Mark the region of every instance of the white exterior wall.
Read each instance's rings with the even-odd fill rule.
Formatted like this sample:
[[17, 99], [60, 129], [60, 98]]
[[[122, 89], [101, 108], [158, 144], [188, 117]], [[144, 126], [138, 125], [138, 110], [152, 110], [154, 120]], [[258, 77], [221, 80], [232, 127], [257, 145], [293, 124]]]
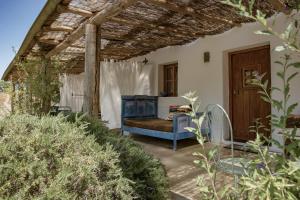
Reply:
[[[272, 49], [281, 43], [277, 38], [268, 36], [257, 35], [253, 33], [261, 28], [260, 24], [255, 23], [245, 24], [239, 27], [234, 28], [222, 34], [201, 38], [187, 45], [181, 46], [163, 48], [142, 57], [134, 58], [134, 60], [142, 60], [146, 57], [156, 68], [155, 94], [159, 95], [158, 86], [158, 66], [174, 62], [178, 62], [178, 98], [168, 97], [161, 97], [159, 103], [160, 117], [166, 117], [169, 104], [177, 104], [184, 101], [179, 97], [190, 91], [196, 91], [202, 103], [202, 108], [209, 104], [219, 104], [223, 106], [228, 110], [229, 104], [228, 56], [228, 52], [269, 44]], [[273, 63], [280, 59], [281, 53], [271, 51], [271, 80], [273, 86], [280, 85], [280, 81], [277, 77], [278, 65]], [[292, 83], [291, 91], [292, 95], [291, 102], [300, 102], [300, 91], [299, 93], [300, 80], [299, 75]], [[275, 30], [281, 30], [288, 25], [288, 21], [284, 15], [277, 15]], [[207, 51], [210, 52], [210, 62], [204, 64], [203, 57], [203, 53]], [[300, 114], [300, 107], [298, 107], [296, 113]]]
[[[229, 89], [228, 70], [228, 52], [269, 44], [271, 45], [271, 49], [282, 43], [275, 37], [257, 35], [253, 32], [261, 29], [260, 25], [254, 23], [249, 24], [244, 24], [240, 27], [234, 28], [222, 34], [201, 38], [189, 44], [184, 46], [166, 47], [141, 57], [135, 58], [135, 60], [143, 60], [145, 56], [151, 63], [155, 65], [156, 69], [155, 93], [159, 95], [158, 86], [158, 66], [174, 62], [178, 62], [178, 96], [181, 96], [190, 91], [196, 91], [203, 105], [204, 106], [210, 103], [217, 103], [226, 107], [228, 107], [228, 93]], [[275, 74], [278, 70], [278, 65], [273, 63], [280, 59], [281, 53], [271, 51], [271, 64], [272, 84], [273, 86], [280, 85], [280, 81]], [[300, 77], [298, 76], [292, 84], [291, 92], [293, 95], [291, 101], [300, 101], [300, 93], [297, 87], [300, 83]], [[287, 25], [287, 20], [281, 15], [277, 17], [277, 27], [282, 27]], [[210, 51], [210, 62], [204, 64], [203, 57], [203, 52]], [[172, 102], [181, 102], [181, 100], [177, 100], [172, 97], [165, 97], [162, 102], [166, 103], [168, 98]], [[296, 113], [300, 113], [300, 108], [299, 106]]]

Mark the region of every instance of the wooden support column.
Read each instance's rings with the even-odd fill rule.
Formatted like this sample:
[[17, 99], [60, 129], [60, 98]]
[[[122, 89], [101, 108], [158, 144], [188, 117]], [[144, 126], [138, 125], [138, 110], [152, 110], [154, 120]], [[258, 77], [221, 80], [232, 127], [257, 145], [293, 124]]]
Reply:
[[83, 111], [90, 116], [97, 117], [99, 112], [99, 95], [100, 73], [100, 61], [99, 57], [101, 45], [100, 44], [101, 39], [97, 30], [97, 26], [93, 24], [87, 24], [85, 30], [86, 37], [85, 38], [85, 64], [84, 87], [84, 94]]
[[[49, 77], [47, 77], [49, 65], [51, 61], [50, 60], [49, 58], [44, 58], [46, 57], [42, 56], [42, 71], [43, 69], [42, 81], [43, 87], [46, 91], [48, 86], [49, 88], [50, 86], [50, 82]], [[49, 95], [47, 91], [44, 96], [42, 98], [42, 113], [44, 114], [48, 114], [51, 108], [51, 100], [50, 93]]]

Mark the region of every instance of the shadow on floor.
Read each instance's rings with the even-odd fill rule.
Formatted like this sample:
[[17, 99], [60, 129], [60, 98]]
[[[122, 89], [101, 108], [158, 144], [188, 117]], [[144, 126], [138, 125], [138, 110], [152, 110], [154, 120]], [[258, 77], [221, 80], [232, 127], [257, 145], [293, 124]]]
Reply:
[[165, 167], [169, 179], [171, 194], [171, 198], [176, 200], [195, 199], [199, 199], [197, 197], [198, 191], [196, 181], [197, 175], [200, 174], [199, 169], [195, 166], [193, 162], [196, 158], [192, 154], [198, 150], [200, 146], [197, 141], [193, 139], [189, 139], [178, 141], [178, 146], [177, 151], [172, 151], [172, 141], [166, 140], [150, 137], [138, 135], [131, 135], [130, 137], [134, 139], [137, 143], [141, 145], [147, 153], [152, 154], [156, 158], [160, 160]]
[[[169, 140], [166, 140], [152, 137], [139, 135], [131, 135], [130, 137], [134, 139], [136, 141], [141, 143], [142, 144], [146, 144], [152, 146], [152, 145], [158, 147], [158, 148], [162, 147], [168, 149], [168, 150], [172, 150], [173, 146], [173, 141]], [[197, 139], [184, 139], [186, 140], [181, 140], [177, 142], [177, 151], [186, 148], [193, 146], [198, 145], [198, 142], [195, 140]]]
[[[169, 180], [171, 193], [171, 199], [180, 200], [193, 199], [197, 200], [201, 199], [201, 195], [199, 189], [197, 185], [197, 178], [200, 176], [207, 180], [207, 176], [206, 172], [202, 171], [194, 164], [194, 160], [199, 159], [192, 154], [195, 152], [200, 151], [200, 146], [197, 141], [193, 139], [189, 139], [178, 141], [178, 147], [177, 151], [172, 151], [172, 141], [164, 140], [156, 138], [138, 135], [130, 135], [131, 138], [143, 147], [145, 151], [161, 161], [167, 171], [167, 175]], [[230, 176], [220, 172], [217, 176], [217, 185], [220, 189], [223, 185], [227, 185], [233, 183], [233, 178]], [[231, 150], [222, 148], [222, 155], [229, 155]], [[206, 142], [206, 148], [209, 149], [212, 145]], [[238, 156], [242, 152], [236, 152]]]

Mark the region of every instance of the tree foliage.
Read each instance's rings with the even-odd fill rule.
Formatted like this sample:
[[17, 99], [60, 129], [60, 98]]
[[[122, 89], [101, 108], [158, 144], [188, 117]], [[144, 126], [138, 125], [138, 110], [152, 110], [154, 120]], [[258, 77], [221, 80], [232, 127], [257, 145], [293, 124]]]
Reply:
[[13, 98], [13, 102], [14, 111], [19, 113], [42, 114], [42, 113], [47, 114], [50, 110], [51, 104], [54, 104], [58, 102], [60, 97], [60, 93], [59, 89], [61, 85], [59, 80], [59, 76], [64, 70], [63, 63], [54, 58], [48, 59], [41, 57], [31, 57], [33, 58], [21, 59], [16, 61], [17, 70], [18, 74], [17, 75], [18, 79], [14, 83], [15, 88], [12, 94]]
[[31, 115], [12, 115], [0, 121], [0, 199], [101, 199], [105, 200], [118, 199], [132, 199], [136, 197], [133, 189], [131, 180], [125, 177], [119, 161], [120, 154], [113, 149], [112, 145], [108, 144], [98, 145], [92, 135], [88, 136], [85, 135], [84, 125], [79, 126], [74, 124], [68, 123], [61, 117], [43, 117], [39, 118]]

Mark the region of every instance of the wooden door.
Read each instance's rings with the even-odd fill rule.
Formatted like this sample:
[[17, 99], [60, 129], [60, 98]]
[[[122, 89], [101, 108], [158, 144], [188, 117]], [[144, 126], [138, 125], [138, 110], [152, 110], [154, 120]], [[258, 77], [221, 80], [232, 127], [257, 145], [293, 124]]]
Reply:
[[178, 65], [177, 63], [175, 64], [165, 65], [164, 68], [164, 91], [166, 94], [166, 96], [177, 96], [178, 84]]
[[[264, 124], [268, 127], [268, 120], [265, 118], [270, 115], [271, 111], [271, 105], [263, 101], [258, 93], [260, 88], [252, 85], [251, 82], [249, 85], [249, 80], [253, 79], [253, 74], [257, 72], [260, 74], [266, 73], [265, 79], [269, 79], [269, 84], [271, 83], [270, 66], [270, 46], [265, 46], [232, 53], [229, 54], [230, 62], [230, 98], [231, 118], [233, 126], [233, 140], [238, 141], [244, 142], [250, 140], [255, 140], [256, 134], [249, 131], [249, 126], [253, 126], [256, 119], [260, 118]], [[270, 132], [265, 132], [266, 136], [270, 136]]]

